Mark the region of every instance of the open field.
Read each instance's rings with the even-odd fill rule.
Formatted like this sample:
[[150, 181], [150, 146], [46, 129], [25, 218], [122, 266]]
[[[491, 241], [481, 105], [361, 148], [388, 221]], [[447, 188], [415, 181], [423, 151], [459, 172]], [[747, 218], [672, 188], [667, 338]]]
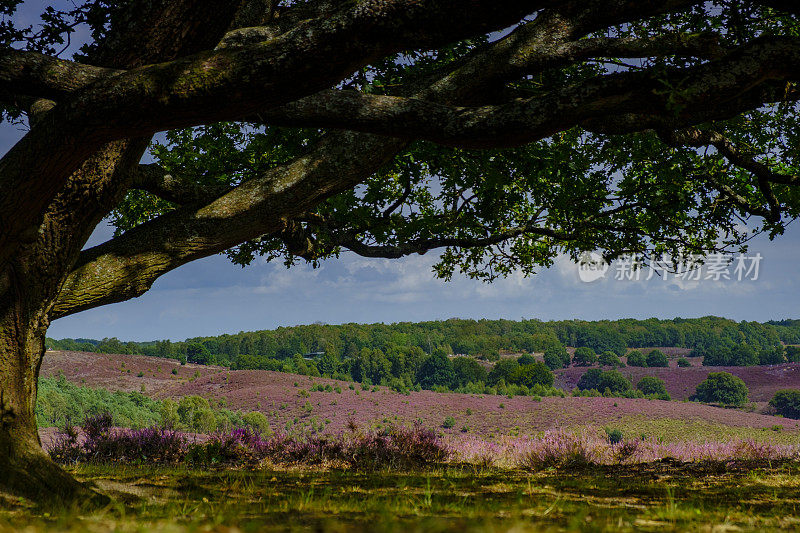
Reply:
[[582, 530], [587, 531], [655, 531], [688, 530], [731, 531], [777, 531], [800, 526], [800, 467], [795, 463], [776, 464], [732, 463], [727, 465], [658, 463], [642, 465], [531, 472], [516, 470], [485, 470], [453, 467], [416, 472], [382, 472], [375, 474], [337, 470], [330, 471], [294, 469], [224, 470], [199, 471], [182, 468], [115, 466], [84, 466], [69, 468], [79, 479], [92, 482], [115, 498], [117, 503], [96, 513], [64, 512], [50, 515], [7, 501], [0, 512], [0, 532], [81, 531], [299, 531], [469, 531], [473, 532]]
[[[800, 422], [773, 416], [688, 402], [611, 398], [514, 397], [444, 393], [424, 391], [401, 394], [383, 387], [367, 390], [347, 382], [260, 370], [228, 371], [224, 369], [190, 364], [182, 366], [170, 360], [140, 356], [125, 356], [72, 352], [48, 352], [43, 365], [42, 376], [62, 372], [68, 380], [89, 386], [128, 391], [141, 390], [156, 398], [174, 398], [194, 394], [221, 402], [231, 409], [260, 410], [267, 415], [274, 429], [283, 429], [289, 424], [325, 424], [328, 432], [340, 432], [353, 420], [361, 426], [412, 423], [420, 418], [426, 426], [440, 427], [445, 417], [452, 416], [456, 424], [450, 429], [438, 428], [445, 434], [455, 435], [463, 433], [485, 437], [505, 435], [534, 435], [546, 430], [610, 426], [621, 429], [629, 435], [645, 435], [666, 440], [749, 438], [793, 443], [800, 442]], [[759, 377], [766, 386], [775, 369], [784, 368], [782, 386], [797, 385], [789, 377], [800, 380], [797, 366], [734, 368]], [[694, 380], [710, 371], [706, 366], [683, 369], [642, 369], [624, 368], [623, 372], [640, 371], [654, 375], [673, 373]], [[331, 385], [331, 391], [311, 391], [312, 384]]]

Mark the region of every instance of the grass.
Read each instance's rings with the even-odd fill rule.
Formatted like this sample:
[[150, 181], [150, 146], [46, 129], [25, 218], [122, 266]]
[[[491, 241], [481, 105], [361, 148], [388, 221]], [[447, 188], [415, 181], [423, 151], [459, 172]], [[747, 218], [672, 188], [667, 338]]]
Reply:
[[[756, 428], [743, 426], [739, 427], [704, 421], [695, 421], [665, 418], [654, 418], [640, 415], [625, 417], [608, 425], [612, 427], [621, 430], [625, 438], [634, 438], [643, 434], [649, 438], [653, 438], [665, 443], [678, 442], [725, 442], [735, 440], [753, 440], [757, 442], [768, 442], [776, 444], [800, 444], [800, 434], [796, 431], [785, 431], [781, 428]], [[594, 425], [588, 425], [584, 428], [591, 429]]]
[[269, 530], [360, 531], [486, 531], [569, 530], [606, 531], [713, 529], [767, 531], [800, 526], [800, 464], [675, 464], [663, 462], [634, 466], [596, 467], [577, 471], [551, 470], [536, 474], [469, 467], [449, 467], [420, 472], [368, 474], [344, 470], [205, 470], [125, 466], [81, 466], [70, 469], [80, 479], [93, 482], [116, 497], [118, 504], [91, 514], [59, 513], [50, 516], [22, 506], [0, 511], [0, 532], [13, 531], [150, 531], [177, 532], [239, 529], [243, 531]]

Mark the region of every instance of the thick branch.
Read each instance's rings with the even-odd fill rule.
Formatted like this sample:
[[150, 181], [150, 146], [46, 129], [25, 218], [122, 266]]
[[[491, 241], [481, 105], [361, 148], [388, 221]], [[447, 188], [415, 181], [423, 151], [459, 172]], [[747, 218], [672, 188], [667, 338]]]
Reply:
[[231, 187], [224, 185], [201, 185], [190, 179], [183, 179], [179, 176], [175, 176], [156, 164], [140, 164], [133, 172], [131, 184], [132, 188], [146, 191], [168, 201], [181, 205], [192, 204], [200, 202], [208, 203], [229, 191]]
[[336, 83], [352, 71], [379, 57], [409, 47], [435, 46], [456, 39], [493, 30], [513, 22], [545, 3], [517, 0], [498, 3], [493, 0], [474, 0], [468, 9], [454, 0], [373, 0], [356, 4], [327, 19], [309, 21], [271, 41], [241, 49], [209, 52], [163, 64], [140, 68], [101, 80], [78, 92], [67, 104], [57, 106], [40, 125], [13, 147], [0, 162], [0, 266], [12, 255], [20, 242], [33, 238], [41, 220], [41, 213], [72, 172], [103, 144], [118, 139], [151, 134], [159, 130], [222, 120], [230, 120], [310, 94]]

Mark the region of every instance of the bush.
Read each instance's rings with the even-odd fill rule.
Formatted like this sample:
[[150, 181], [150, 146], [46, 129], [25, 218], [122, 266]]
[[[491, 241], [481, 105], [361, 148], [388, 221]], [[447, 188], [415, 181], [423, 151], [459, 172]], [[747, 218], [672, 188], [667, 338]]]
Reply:
[[256, 411], [243, 414], [242, 420], [245, 426], [249, 427], [263, 436], [270, 436], [272, 433], [268, 419], [263, 413]]
[[611, 370], [602, 372], [599, 384], [599, 391], [604, 393], [608, 391], [612, 394], [619, 394], [631, 391], [633, 388], [631, 382], [619, 372], [615, 370]]
[[655, 349], [650, 351], [647, 355], [646, 360], [648, 367], [669, 367], [668, 357], [660, 350]]
[[677, 362], [677, 366], [683, 368], [692, 366], [689, 360], [684, 357], [680, 357]]
[[552, 370], [569, 366], [570, 360], [569, 354], [563, 345], [559, 344], [553, 344], [544, 350], [544, 363]]
[[577, 347], [572, 359], [574, 364], [577, 366], [589, 366], [597, 362], [597, 357], [595, 353], [591, 348], [587, 347]]
[[503, 358], [496, 362], [492, 370], [488, 376], [488, 384], [493, 385], [497, 385], [501, 380], [507, 382], [508, 382], [511, 375], [518, 367], [519, 365], [515, 359], [509, 358]]
[[456, 376], [452, 362], [444, 350], [437, 348], [422, 364], [417, 375], [417, 380], [423, 388], [430, 389], [436, 386], [452, 387], [455, 383]]
[[773, 365], [785, 363], [786, 359], [784, 355], [784, 350], [783, 346], [772, 346], [774, 347], [762, 348], [758, 355], [759, 361], [759, 365]]
[[554, 374], [543, 362], [536, 362], [534, 363], [517, 367], [509, 377], [509, 382], [519, 385], [523, 385], [529, 388], [539, 385], [547, 387], [551, 387], [554, 382]]
[[612, 429], [608, 427], [604, 428], [608, 442], [613, 445], [617, 444], [621, 442], [623, 438], [623, 434], [621, 430], [617, 429]]
[[455, 421], [453, 417], [451, 416], [446, 416], [442, 425], [443, 428], [451, 428], [455, 426]]
[[657, 397], [659, 399], [669, 400], [670, 398], [665, 386], [665, 382], [657, 377], [649, 376], [645, 376], [637, 384], [636, 388], [641, 391], [644, 395]]
[[619, 367], [624, 366], [619, 357], [614, 352], [610, 351], [605, 351], [598, 356], [598, 361], [601, 366]]
[[718, 403], [723, 405], [740, 407], [745, 404], [748, 398], [748, 390], [745, 383], [741, 379], [726, 372], [710, 372], [707, 379], [697, 386], [695, 397], [697, 400], [708, 403]]
[[637, 351], [631, 351], [627, 356], [627, 365], [637, 367], [648, 367], [647, 362], [644, 356], [641, 352]]
[[525, 353], [517, 359], [517, 361], [520, 366], [532, 364], [536, 362], [535, 358], [530, 354]]
[[787, 418], [796, 419], [800, 419], [800, 390], [785, 389], [777, 391], [773, 398], [770, 400], [769, 405], [775, 409], [777, 413]]
[[452, 362], [453, 369], [455, 374], [454, 386], [462, 386], [471, 383], [483, 382], [487, 381], [488, 373], [474, 357], [457, 357]]
[[785, 354], [787, 361], [792, 362], [800, 362], [800, 346], [785, 346]]
[[580, 378], [576, 386], [581, 390], [598, 390], [603, 372], [601, 369], [594, 368], [586, 371]]

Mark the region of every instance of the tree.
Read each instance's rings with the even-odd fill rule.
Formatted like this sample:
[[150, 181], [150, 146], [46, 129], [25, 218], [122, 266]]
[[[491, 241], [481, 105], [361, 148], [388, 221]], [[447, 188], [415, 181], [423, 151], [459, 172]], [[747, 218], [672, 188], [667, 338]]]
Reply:
[[451, 360], [443, 349], [437, 348], [422, 364], [417, 374], [417, 382], [424, 388], [431, 389], [435, 386], [452, 387], [454, 384], [456, 376]]
[[784, 347], [780, 345], [778, 346], [766, 347], [761, 349], [758, 353], [758, 365], [774, 365], [786, 362]]
[[710, 372], [706, 380], [697, 385], [695, 397], [698, 401], [709, 403], [718, 403], [724, 405], [738, 407], [744, 405], [747, 401], [749, 392], [746, 385], [743, 380], [729, 373], [723, 372]]
[[589, 366], [597, 362], [597, 357], [595, 353], [591, 348], [587, 347], [579, 347], [575, 349], [572, 361], [575, 366]]
[[787, 418], [800, 419], [800, 390], [786, 389], [777, 391], [769, 403], [770, 406], [775, 409], [777, 413]]
[[216, 362], [214, 357], [202, 343], [190, 343], [186, 348], [186, 357], [188, 362], [205, 365], [212, 364]]
[[484, 367], [475, 359], [471, 357], [456, 357], [452, 362], [455, 375], [455, 385], [465, 385], [468, 383], [486, 382], [488, 374]]
[[519, 365], [517, 361], [511, 358], [503, 358], [497, 361], [488, 376], [488, 383], [491, 385], [495, 385], [502, 380], [508, 383], [513, 372], [517, 369]]
[[600, 368], [593, 368], [586, 371], [579, 379], [577, 386], [579, 390], [600, 390], [600, 384], [603, 372]]
[[598, 361], [601, 366], [619, 367], [624, 365], [619, 358], [614, 352], [610, 351], [605, 351], [598, 356]]
[[530, 354], [524, 354], [518, 358], [517, 361], [519, 365], [528, 365], [532, 364], [536, 362], [535, 358]]
[[647, 367], [669, 367], [669, 362], [667, 356], [661, 351], [657, 349], [653, 349], [647, 354], [646, 359]]
[[598, 385], [598, 390], [604, 393], [609, 392], [614, 395], [621, 394], [631, 391], [633, 387], [630, 381], [617, 370], [602, 371]]
[[569, 354], [564, 346], [559, 343], [553, 343], [544, 350], [544, 363], [552, 370], [569, 366], [570, 360]]
[[[223, 252], [243, 266], [257, 257], [316, 263], [346, 250], [368, 257], [395, 258], [442, 248], [435, 272], [447, 280], [456, 270], [483, 281], [518, 271], [529, 275], [564, 252], [574, 259], [595, 248], [608, 258], [634, 253], [645, 260], [736, 250], [758, 230], [776, 236], [798, 212], [795, 66], [800, 52], [797, 5], [784, 0], [736, 2], [587, 0], [509, 1], [398, 0], [214, 1], [167, 0], [115, 2], [85, 0], [64, 11], [48, 10], [41, 28], [22, 26], [13, 17], [16, 0], [3, 7], [0, 101], [4, 120], [21, 122], [30, 130], [0, 161], [0, 486], [9, 492], [37, 499], [82, 499], [90, 493], [50, 461], [40, 448], [34, 417], [37, 377], [50, 321], [143, 294], [160, 276], [196, 259]], [[87, 250], [83, 247], [95, 227], [105, 219], [115, 224], [115, 238]], [[91, 40], [69, 59], [59, 55], [71, 32], [81, 27]], [[599, 330], [590, 345], [622, 353], [621, 335]], [[164, 143], [151, 142], [158, 131], [167, 131]], [[239, 356], [239, 346], [230, 346], [229, 358]], [[148, 149], [154, 162], [140, 163]]]
[[512, 372], [509, 378], [509, 382], [520, 385], [524, 385], [530, 388], [537, 384], [546, 387], [552, 387], [554, 380], [554, 374], [543, 362], [535, 362], [531, 364], [520, 365]]
[[661, 379], [651, 376], [645, 376], [637, 383], [636, 388], [647, 396], [655, 396], [660, 399], [669, 400], [670, 396], [666, 389], [665, 382]]
[[800, 346], [786, 346], [785, 350], [787, 362], [800, 362]]
[[637, 351], [633, 351], [627, 354], [627, 365], [637, 367], [648, 367], [647, 361], [645, 357], [641, 352]]

